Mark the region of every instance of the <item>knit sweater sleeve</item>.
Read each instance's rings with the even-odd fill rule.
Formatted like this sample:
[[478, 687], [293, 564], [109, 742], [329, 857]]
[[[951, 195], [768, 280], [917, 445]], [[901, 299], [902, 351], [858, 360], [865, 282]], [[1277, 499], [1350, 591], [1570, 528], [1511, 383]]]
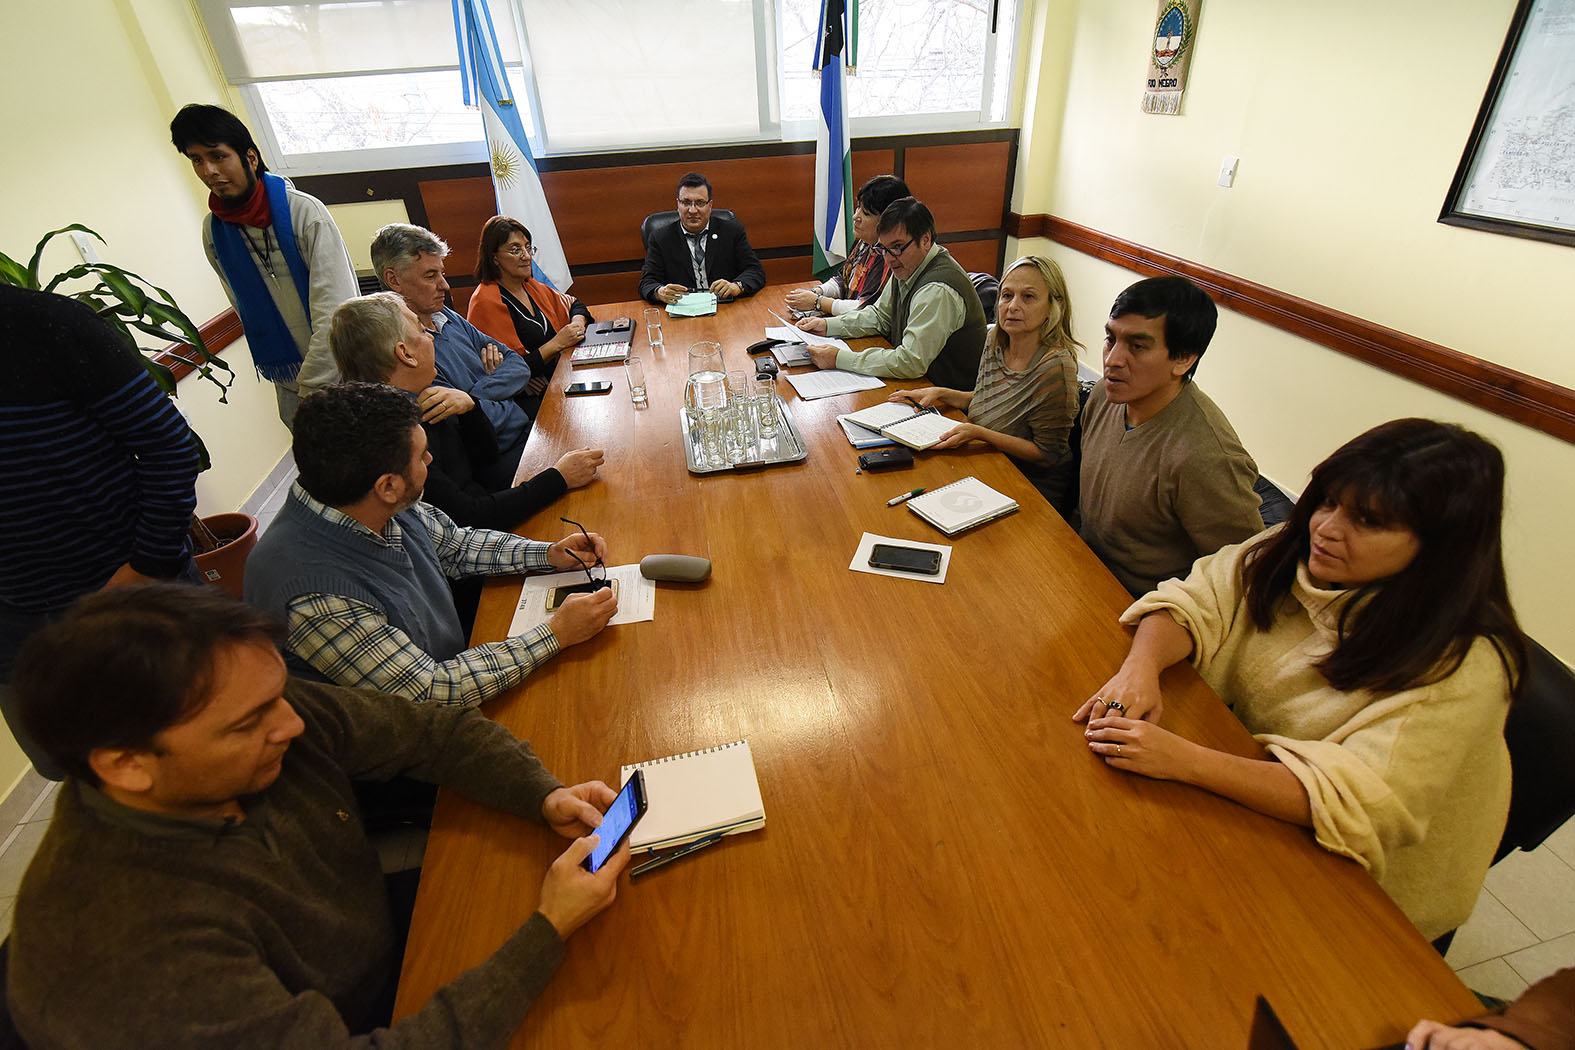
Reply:
[[1492, 643], [1479, 638], [1460, 668], [1442, 681], [1374, 699], [1335, 732], [1320, 740], [1301, 740], [1266, 731], [1254, 737], [1301, 781], [1311, 801], [1315, 837], [1326, 850], [1354, 858], [1382, 881], [1390, 852], [1421, 841], [1433, 820], [1470, 801], [1450, 796], [1460, 769], [1471, 753], [1459, 742], [1500, 738], [1509, 698], [1508, 681]]
[[1169, 614], [1191, 635], [1194, 647], [1192, 661], [1202, 670], [1219, 651], [1240, 618], [1247, 616], [1241, 592], [1241, 564], [1249, 544], [1238, 544], [1221, 549], [1212, 555], [1198, 559], [1186, 579], [1168, 579], [1128, 607], [1119, 620], [1125, 626], [1135, 626], [1147, 615], [1161, 611]]

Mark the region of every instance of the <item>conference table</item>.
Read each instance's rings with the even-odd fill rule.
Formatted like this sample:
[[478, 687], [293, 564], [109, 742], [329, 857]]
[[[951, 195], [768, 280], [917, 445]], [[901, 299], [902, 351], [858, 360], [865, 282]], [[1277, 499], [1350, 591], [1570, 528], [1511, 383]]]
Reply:
[[[598, 778], [617, 786], [620, 765], [748, 738], [764, 800], [767, 823], [621, 887], [613, 905], [570, 938], [563, 966], [513, 1038], [515, 1047], [856, 1048], [914, 1047], [1245, 1048], [1256, 996], [1266, 995], [1301, 1050], [1350, 1050], [1398, 1041], [1418, 1016], [1456, 1019], [1478, 1011], [1476, 1000], [1359, 865], [1318, 848], [1309, 833], [1197, 789], [1118, 772], [1091, 755], [1072, 713], [1120, 664], [1130, 636], [1116, 621], [1129, 596], [1006, 457], [987, 449], [919, 454], [912, 470], [865, 474], [834, 416], [885, 399], [896, 387], [805, 402], [778, 383], [810, 452], [800, 464], [696, 477], [686, 469], [680, 417], [690, 344], [720, 341], [728, 368], [749, 368], [744, 350], [785, 307], [778, 287], [700, 318], [666, 320], [663, 352], [648, 348], [638, 301], [596, 308], [598, 318], [635, 317], [650, 404], [632, 405], [621, 366], [557, 370], [520, 468], [533, 473], [576, 446], [606, 450], [600, 477], [529, 520], [517, 531], [542, 540], [566, 535], [562, 514], [607, 537], [609, 566], [661, 552], [704, 555], [715, 569], [703, 585], [659, 584], [654, 621], [613, 627], [561, 653], [484, 711], [525, 738], [565, 784]], [[395, 1016], [415, 1011], [441, 986], [494, 951], [534, 910], [542, 876], [566, 840], [443, 791], [436, 806]], [[1018, 501], [1020, 511], [949, 540], [889, 497], [918, 486], [933, 488], [972, 475]], [[1166, 672], [1164, 725], [1197, 742], [1247, 756], [1263, 752], [1188, 664]], [[862, 533], [953, 545], [944, 585], [848, 570]], [[477, 642], [505, 637], [521, 582], [489, 581], [474, 629]], [[611, 395], [560, 397], [564, 384], [583, 377], [612, 379]]]

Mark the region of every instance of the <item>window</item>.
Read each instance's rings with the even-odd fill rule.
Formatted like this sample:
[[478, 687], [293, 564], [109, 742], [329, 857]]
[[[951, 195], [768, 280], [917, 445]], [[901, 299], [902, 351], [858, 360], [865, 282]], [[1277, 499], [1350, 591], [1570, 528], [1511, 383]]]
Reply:
[[[821, 0], [487, 0], [521, 117], [538, 155], [700, 144], [813, 138], [819, 87], [811, 68]], [[198, 0], [227, 78], [242, 89], [256, 135], [277, 171], [296, 175], [485, 160], [480, 115], [462, 103], [450, 0]], [[1018, 0], [999, 0], [998, 32], [989, 33], [993, 0], [860, 0], [859, 71], [847, 82], [852, 131], [859, 135], [999, 126], [1008, 118]]]

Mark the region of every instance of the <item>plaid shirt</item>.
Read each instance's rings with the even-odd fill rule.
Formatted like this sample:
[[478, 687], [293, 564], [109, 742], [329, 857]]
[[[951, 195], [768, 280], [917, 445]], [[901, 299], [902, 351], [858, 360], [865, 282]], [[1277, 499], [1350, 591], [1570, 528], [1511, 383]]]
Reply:
[[[463, 705], [480, 704], [519, 683], [535, 667], [559, 652], [559, 643], [546, 623], [518, 636], [469, 648], [442, 662], [422, 650], [377, 607], [337, 595], [314, 593], [297, 596], [287, 605], [288, 648], [335, 684], [375, 689], [414, 700]], [[491, 530], [459, 527], [439, 509], [419, 502], [412, 508], [432, 537], [439, 562], [450, 579], [476, 575], [506, 575], [554, 568], [546, 556], [550, 544]], [[391, 519], [379, 534], [351, 517], [312, 498], [296, 484], [290, 496], [327, 521], [393, 548], [400, 548], [405, 538], [399, 522]]]

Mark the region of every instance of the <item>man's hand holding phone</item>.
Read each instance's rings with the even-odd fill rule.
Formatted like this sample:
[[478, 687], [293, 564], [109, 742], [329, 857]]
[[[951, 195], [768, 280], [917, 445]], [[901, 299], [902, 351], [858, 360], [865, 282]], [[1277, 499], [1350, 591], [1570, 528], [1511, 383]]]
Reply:
[[593, 874], [582, 865], [599, 840], [593, 835], [577, 839], [553, 862], [542, 884], [538, 910], [564, 940], [614, 901], [618, 878], [631, 859], [627, 841]]

